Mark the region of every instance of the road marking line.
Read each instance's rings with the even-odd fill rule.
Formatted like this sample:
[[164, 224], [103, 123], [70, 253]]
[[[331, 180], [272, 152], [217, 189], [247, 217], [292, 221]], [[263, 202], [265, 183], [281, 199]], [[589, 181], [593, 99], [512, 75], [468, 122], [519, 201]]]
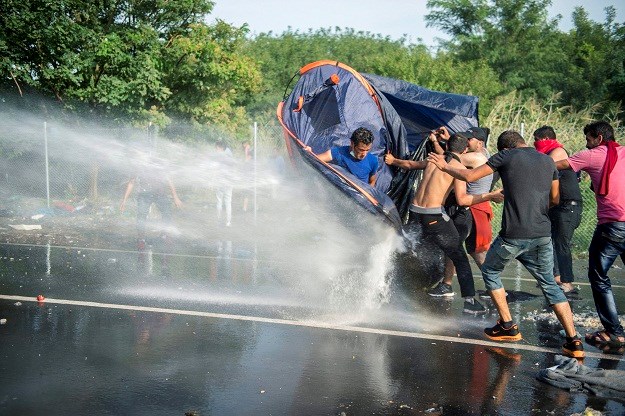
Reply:
[[[476, 345], [548, 353], [561, 354], [561, 350], [519, 343], [512, 344], [508, 343], [501, 343], [484, 340], [422, 333], [380, 329], [346, 325], [333, 325], [325, 323], [308, 321], [298, 321], [250, 316], [208, 312], [151, 307], [132, 305], [114, 304], [72, 300], [46, 298], [44, 302], [50, 304], [57, 304], [123, 310], [173, 314], [187, 316], [197, 316], [210, 318], [257, 322], [302, 327], [364, 333], [393, 336]], [[38, 302], [35, 297], [29, 297], [13, 295], [0, 295], [0, 299], [27, 302]], [[620, 361], [623, 359], [613, 355], [590, 352], [586, 352], [586, 356], [590, 357], [611, 360]]]
[[[50, 248], [100, 252], [104, 252], [128, 254], [147, 253], [147, 250], [143, 251], [124, 249], [97, 248], [89, 247], [83, 247], [59, 245], [50, 245]], [[152, 251], [152, 255], [158, 255], [176, 257], [196, 258], [207, 259], [223, 259], [227, 256], [220, 255], [200, 255], [175, 253], [157, 252]], [[0, 245], [10, 246], [46, 248], [47, 244], [35, 244], [13, 243], [3, 243]], [[281, 263], [280, 261], [266, 260], [259, 260], [255, 258], [231, 256], [226, 257], [233, 260]]]

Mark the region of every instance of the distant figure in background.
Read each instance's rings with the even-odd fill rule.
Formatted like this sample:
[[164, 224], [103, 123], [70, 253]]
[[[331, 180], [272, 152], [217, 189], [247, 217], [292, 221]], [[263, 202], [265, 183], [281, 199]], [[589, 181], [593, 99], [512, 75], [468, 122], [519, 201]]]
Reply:
[[[353, 132], [350, 138], [350, 145], [346, 146], [335, 146], [325, 152], [315, 155], [322, 161], [335, 164], [345, 169], [361, 181], [374, 187], [379, 163], [377, 157], [369, 153], [371, 149], [374, 137], [372, 132], [366, 128], [360, 127]], [[308, 145], [304, 150], [311, 151], [311, 149]]]
[[[243, 151], [244, 153], [243, 157], [244, 165], [244, 169], [249, 172], [252, 168], [248, 165], [251, 163], [253, 157], [251, 145], [249, 141], [244, 141], [242, 144]], [[249, 204], [249, 192], [246, 188], [243, 192], [243, 204], [242, 208], [244, 212], [247, 212]]]
[[586, 341], [605, 351], [612, 350], [621, 350], [625, 345], [625, 332], [620, 320], [608, 272], [617, 257], [625, 253], [625, 147], [619, 145], [615, 140], [613, 127], [605, 121], [598, 121], [584, 126], [587, 150], [584, 150], [556, 163], [558, 169], [572, 169], [577, 172], [583, 170], [589, 174], [596, 198], [598, 222], [589, 247], [589, 256], [588, 275], [597, 312], [604, 330], [586, 334]]
[[[582, 204], [582, 197], [579, 185], [578, 177], [574, 171], [567, 169], [559, 171], [560, 203], [549, 210], [549, 215], [551, 222], [551, 233], [554, 250], [554, 272], [556, 283], [562, 288], [567, 298], [572, 299], [579, 293], [573, 285], [574, 278], [572, 264], [571, 243], [575, 229], [581, 224]], [[534, 131], [534, 146], [541, 153], [548, 155], [555, 161], [563, 160], [568, 158], [568, 154], [561, 143], [557, 140], [555, 130], [550, 126], [545, 125]]]
[[270, 162], [270, 166], [275, 177], [274, 181], [272, 183], [272, 199], [276, 199], [278, 196], [278, 191], [280, 183], [283, 179], [286, 173], [286, 163], [280, 148], [274, 147], [272, 152], [272, 156]]
[[[231, 226], [232, 216], [232, 197], [233, 189], [232, 184], [228, 183], [225, 181], [219, 184], [216, 193], [217, 205], [216, 203], [217, 215], [217, 219], [220, 224], [222, 223], [222, 214], [225, 207], [226, 213], [225, 224], [226, 228]], [[220, 139], [216, 143], [216, 149], [218, 153], [218, 162], [223, 164], [225, 169], [230, 169], [234, 163], [232, 151], [226, 145], [224, 141]]]
[[162, 162], [154, 157], [149, 156], [145, 161], [135, 161], [138, 171], [133, 178], [128, 181], [127, 186], [120, 207], [121, 212], [125, 211], [126, 203], [134, 188], [137, 188], [137, 215], [138, 249], [144, 250], [146, 242], [146, 224], [148, 215], [152, 204], [156, 205], [161, 215], [164, 228], [161, 234], [162, 237], [167, 237], [167, 227], [172, 226], [172, 201], [176, 208], [182, 208], [182, 203], [177, 194], [177, 191]]

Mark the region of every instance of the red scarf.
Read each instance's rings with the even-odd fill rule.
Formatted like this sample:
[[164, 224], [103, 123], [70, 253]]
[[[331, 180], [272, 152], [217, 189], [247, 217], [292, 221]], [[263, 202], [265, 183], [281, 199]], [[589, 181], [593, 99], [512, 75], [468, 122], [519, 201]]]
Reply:
[[544, 154], [549, 154], [553, 150], [557, 148], [563, 148], [563, 145], [555, 139], [544, 139], [533, 142], [537, 151]]
[[609, 186], [609, 177], [618, 159], [617, 147], [620, 145], [615, 141], [604, 141], [599, 144], [607, 147], [607, 153], [602, 172], [599, 186], [599, 190], [595, 193], [600, 196], [604, 196], [608, 194]]

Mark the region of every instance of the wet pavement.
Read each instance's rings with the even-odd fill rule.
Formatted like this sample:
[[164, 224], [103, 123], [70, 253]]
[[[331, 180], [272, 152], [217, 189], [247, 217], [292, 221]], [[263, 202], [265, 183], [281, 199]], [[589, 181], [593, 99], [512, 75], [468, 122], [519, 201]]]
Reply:
[[[270, 256], [271, 247], [258, 247], [248, 241], [214, 240], [194, 250], [176, 250], [161, 242], [141, 251], [125, 246], [105, 249], [54, 245], [0, 244], [0, 319], [6, 319], [0, 330], [0, 414], [13, 415], [188, 415], [309, 415], [412, 414], [455, 415], [572, 415], [589, 407], [604, 414], [625, 415], [625, 397], [604, 398], [585, 392], [570, 392], [536, 380], [538, 370], [552, 366], [563, 340], [553, 314], [544, 311], [545, 303], [529, 274], [515, 264], [506, 269], [504, 283], [510, 292], [511, 310], [525, 339], [515, 344], [489, 342], [481, 331], [495, 322], [495, 316], [477, 317], [462, 315], [462, 299], [436, 300], [396, 282], [406, 277], [400, 272], [390, 276], [395, 282], [372, 297], [361, 279], [367, 273], [356, 264], [337, 281], [318, 284], [324, 267], [286, 264]], [[580, 334], [598, 329], [589, 287], [579, 278], [580, 298], [572, 303]], [[586, 367], [625, 370], [623, 355], [606, 354], [587, 344]], [[618, 305], [622, 313], [625, 303], [625, 273], [621, 267], [612, 271]], [[584, 264], [578, 263], [579, 276], [583, 276]], [[476, 288], [484, 288], [476, 273]], [[37, 302], [39, 293], [46, 299]]]

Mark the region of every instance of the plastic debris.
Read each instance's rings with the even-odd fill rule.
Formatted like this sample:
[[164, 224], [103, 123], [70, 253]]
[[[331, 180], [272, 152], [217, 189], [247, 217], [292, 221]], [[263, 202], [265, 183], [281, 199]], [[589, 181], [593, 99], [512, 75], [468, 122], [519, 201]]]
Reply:
[[45, 297], [43, 295], [39, 294], [36, 299], [37, 299], [38, 302], [41, 302], [45, 300]]
[[0, 325], [3, 325], [7, 323], [7, 319], [5, 318], [1, 318], [0, 321]]
[[37, 215], [33, 215], [32, 214], [31, 219], [35, 220], [38, 220], [44, 217], [46, 215], [42, 214], [35, 214]]
[[10, 227], [16, 230], [35, 230], [42, 229], [41, 225], [37, 224], [9, 224]]

